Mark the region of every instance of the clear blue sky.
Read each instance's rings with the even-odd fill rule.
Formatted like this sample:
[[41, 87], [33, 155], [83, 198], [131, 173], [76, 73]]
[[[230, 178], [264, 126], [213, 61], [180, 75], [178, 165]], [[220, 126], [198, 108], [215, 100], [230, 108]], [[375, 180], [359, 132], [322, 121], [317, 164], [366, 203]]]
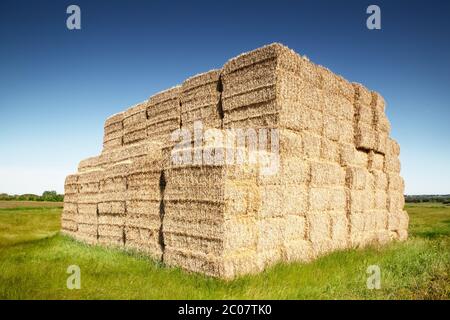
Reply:
[[[0, 6], [0, 192], [15, 193], [41, 193], [45, 190], [63, 191], [64, 176], [75, 171], [79, 160], [98, 154], [101, 150], [104, 120], [108, 116], [146, 99], [152, 94], [181, 82], [189, 76], [221, 66], [228, 58], [271, 42], [280, 42], [352, 81], [360, 82], [381, 93], [387, 101], [387, 113], [392, 125], [392, 135], [401, 145], [402, 174], [406, 181], [406, 194], [450, 193], [450, 3], [446, 1], [223, 1], [45, 1], [2, 1]], [[66, 27], [66, 7], [71, 4], [80, 5], [82, 13], [82, 31], [69, 31]], [[372, 32], [366, 28], [366, 9], [371, 3], [381, 6], [382, 30]]]

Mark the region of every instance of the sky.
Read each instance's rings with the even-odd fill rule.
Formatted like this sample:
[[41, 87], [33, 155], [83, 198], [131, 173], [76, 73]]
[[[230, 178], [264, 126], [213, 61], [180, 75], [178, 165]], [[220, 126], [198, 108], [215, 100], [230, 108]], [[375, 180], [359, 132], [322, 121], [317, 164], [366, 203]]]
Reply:
[[[272, 42], [280, 42], [351, 81], [359, 82], [383, 95], [387, 103], [386, 111], [392, 127], [391, 136], [401, 144], [401, 175], [405, 178], [406, 194], [450, 194], [450, 2], [446, 1], [255, 1], [230, 0], [226, 1], [78, 1], [42, 1], [1, 0], [0, 5], [0, 191], [11, 194], [34, 193], [39, 194], [48, 189], [63, 193], [65, 175], [76, 172], [79, 160], [101, 153], [104, 121], [107, 117], [147, 98], [157, 92], [180, 83], [189, 76], [222, 66], [229, 58]], [[66, 7], [76, 3], [81, 9], [81, 30], [69, 30], [66, 26]], [[367, 6], [377, 4], [381, 10], [381, 30], [369, 30], [366, 26]]]

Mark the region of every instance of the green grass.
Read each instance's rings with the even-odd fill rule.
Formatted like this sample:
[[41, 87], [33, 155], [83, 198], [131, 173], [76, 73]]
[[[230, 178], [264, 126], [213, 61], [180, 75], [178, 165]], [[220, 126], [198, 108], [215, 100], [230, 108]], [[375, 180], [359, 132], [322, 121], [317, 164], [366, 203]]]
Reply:
[[[279, 264], [258, 275], [246, 276], [228, 282], [190, 273], [174, 268], [167, 268], [139, 254], [84, 245], [58, 234], [61, 208], [16, 208], [0, 209], [0, 298], [5, 299], [450, 299], [450, 207], [432, 204], [428, 205], [421, 204], [407, 206], [411, 221], [409, 241], [401, 243], [393, 243], [385, 247], [337, 252], [307, 264]], [[382, 274], [381, 290], [366, 289], [367, 267], [374, 264], [380, 266]], [[81, 290], [66, 289], [67, 267], [73, 264], [81, 267]]]

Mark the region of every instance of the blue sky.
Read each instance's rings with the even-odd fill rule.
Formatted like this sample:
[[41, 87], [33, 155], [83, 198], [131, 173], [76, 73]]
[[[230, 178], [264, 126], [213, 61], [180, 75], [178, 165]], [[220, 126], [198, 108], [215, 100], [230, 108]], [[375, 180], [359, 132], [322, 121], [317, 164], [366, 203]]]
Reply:
[[[401, 145], [402, 176], [406, 179], [406, 194], [450, 193], [450, 2], [441, 1], [226, 1], [23, 1], [0, 1], [0, 192], [15, 193], [41, 193], [45, 190], [63, 191], [64, 176], [75, 171], [79, 160], [101, 152], [104, 120], [110, 115], [146, 99], [152, 94], [181, 82], [191, 75], [222, 66], [225, 61], [238, 54], [272, 42], [280, 42], [350, 80], [360, 82], [382, 94], [387, 102], [387, 113], [392, 125], [392, 135]], [[382, 30], [371, 31], [366, 28], [366, 7], [374, 3], [381, 7]], [[82, 30], [71, 31], [66, 28], [66, 9], [72, 3], [81, 7]]]

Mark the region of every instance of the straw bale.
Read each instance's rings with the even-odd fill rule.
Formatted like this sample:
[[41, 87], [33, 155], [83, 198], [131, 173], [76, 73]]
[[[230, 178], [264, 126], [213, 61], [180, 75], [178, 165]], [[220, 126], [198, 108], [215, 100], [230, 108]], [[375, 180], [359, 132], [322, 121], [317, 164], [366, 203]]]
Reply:
[[80, 172], [97, 171], [102, 169], [101, 157], [97, 157], [92, 157], [85, 159], [81, 161], [80, 162], [78, 166], [78, 172]]
[[409, 222], [409, 217], [406, 211], [402, 210], [398, 210], [400, 211], [390, 211], [387, 215], [387, 224], [388, 230], [395, 230], [393, 231], [400, 230], [407, 230]]
[[379, 170], [383, 170], [385, 156], [382, 154], [371, 151], [370, 150], [368, 161], [369, 159], [368, 165], [368, 169], [371, 171]]
[[302, 215], [306, 213], [308, 202], [308, 192], [307, 188], [293, 185], [264, 185], [260, 187], [260, 202], [258, 216], [262, 218], [280, 216], [292, 214]]
[[347, 245], [347, 243], [349, 224], [346, 213], [346, 211], [342, 210], [332, 211], [329, 213], [331, 222], [330, 221], [331, 227], [331, 238], [333, 241], [335, 248], [339, 248], [344, 249]]
[[359, 102], [355, 103], [355, 114], [356, 120], [358, 124], [364, 124], [370, 126], [372, 126], [374, 122], [374, 112], [372, 106], [364, 104], [363, 104]]
[[158, 215], [154, 214], [129, 214], [125, 216], [125, 225], [130, 227], [134, 227], [143, 228], [154, 230], [159, 230], [159, 229], [161, 225], [161, 218], [159, 214]]
[[388, 209], [391, 213], [392, 212], [403, 210], [405, 202], [403, 192], [395, 192], [391, 191], [390, 193], [389, 191], [387, 198]]
[[261, 270], [275, 264], [283, 259], [283, 252], [281, 248], [276, 248], [272, 249], [257, 251], [256, 258], [258, 269]]
[[255, 64], [250, 65], [230, 73], [224, 73], [222, 77], [223, 87], [223, 93], [226, 98], [261, 88], [272, 86], [277, 83], [276, 72], [277, 61], [273, 59], [269, 59]]
[[89, 245], [95, 245], [98, 243], [98, 239], [96, 235], [87, 234], [78, 232], [75, 235], [75, 239], [76, 239], [85, 243]]
[[311, 188], [309, 192], [309, 209], [317, 211], [332, 210], [344, 210], [346, 206], [346, 196], [344, 188], [338, 187], [333, 188]]
[[385, 101], [383, 97], [378, 93], [374, 91], [371, 92], [372, 96], [372, 106], [378, 110], [385, 111]]
[[96, 224], [82, 223], [78, 223], [78, 233], [81, 234], [89, 235], [93, 236], [97, 236], [97, 226]]
[[101, 236], [114, 237], [118, 237], [122, 238], [123, 234], [124, 231], [123, 226], [113, 225], [99, 225], [98, 228], [98, 234]]
[[384, 114], [384, 110], [379, 107], [375, 106], [373, 106], [374, 127], [376, 131], [384, 133], [388, 135], [389, 135], [391, 127], [390, 128], [390, 123], [385, 113]]
[[374, 195], [374, 199], [375, 209], [386, 209], [387, 207], [387, 195], [385, 190], [376, 190]]
[[277, 43], [273, 43], [249, 52], [243, 53], [227, 61], [224, 65], [222, 69], [222, 74], [225, 76], [243, 68], [254, 65], [260, 62], [276, 58], [280, 55], [281, 51], [286, 50], [286, 47]]
[[367, 152], [364, 150], [356, 150], [355, 155], [355, 165], [358, 166], [366, 168], [368, 167], [369, 156]]
[[380, 210], [375, 210], [371, 211], [371, 215], [372, 215], [374, 222], [374, 229], [377, 230], [386, 230], [387, 228], [388, 215], [388, 211], [386, 209], [382, 209]]
[[323, 111], [324, 99], [324, 93], [322, 89], [302, 79], [301, 76], [282, 70], [278, 70], [277, 86], [278, 88], [277, 97], [281, 104], [281, 121], [280, 125], [284, 126], [285, 121], [289, 121], [291, 116], [297, 113], [301, 110], [312, 109], [321, 112]]
[[76, 203], [64, 202], [64, 204], [63, 209], [64, 213], [77, 213], [77, 205]]
[[400, 160], [396, 157], [398, 156], [386, 156], [385, 158], [384, 165], [384, 169], [383, 171], [387, 173], [400, 173], [401, 167]]
[[257, 248], [258, 252], [267, 251], [276, 249], [280, 248], [283, 242], [285, 226], [285, 222], [283, 218], [276, 217], [274, 218], [269, 218], [258, 220], [256, 223], [258, 233], [257, 242]]
[[395, 156], [399, 156], [400, 154], [400, 147], [398, 143], [396, 141], [389, 137], [387, 140], [386, 145], [386, 155]]
[[65, 230], [76, 232], [78, 229], [78, 224], [76, 221], [65, 219], [63, 219], [65, 218], [61, 219], [61, 228]]
[[118, 113], [117, 113], [108, 117], [105, 122], [104, 126], [105, 128], [115, 124], [117, 123], [121, 123], [123, 119], [125, 112], [120, 112]]
[[99, 213], [98, 218], [98, 224], [101, 225], [115, 225], [120, 226], [125, 224], [125, 215], [112, 215]]
[[369, 150], [373, 150], [375, 149], [376, 141], [376, 134], [374, 130], [372, 129], [371, 125], [367, 125], [363, 123], [358, 123], [355, 129], [355, 139], [356, 147], [359, 149]]
[[123, 130], [123, 123], [121, 119], [120, 121], [114, 122], [107, 126], [105, 124], [104, 131], [104, 135], [105, 137], [109, 136], [114, 133], [119, 132]]
[[331, 218], [329, 214], [324, 212], [313, 211], [308, 213], [307, 217], [309, 236], [309, 240], [313, 243], [318, 243], [324, 240], [331, 239]]
[[156, 200], [149, 201], [145, 200], [132, 200], [130, 201], [126, 201], [126, 212], [131, 215], [134, 214], [138, 215], [141, 214], [159, 214], [160, 206], [160, 201]]
[[99, 235], [98, 238], [97, 242], [99, 245], [103, 245], [107, 247], [115, 248], [119, 247], [119, 248], [123, 247], [124, 244], [122, 236], [113, 236]]
[[379, 153], [384, 154], [386, 153], [386, 144], [388, 136], [387, 134], [381, 132], [376, 132], [375, 135], [375, 145], [374, 150]]
[[323, 108], [324, 118], [332, 116], [340, 120], [352, 122], [354, 118], [355, 108], [352, 103], [349, 99], [341, 95], [329, 93], [325, 91], [323, 98], [324, 103]]
[[374, 202], [374, 194], [371, 192], [366, 191], [368, 190], [351, 190], [350, 193], [350, 207], [352, 211], [354, 211], [359, 212], [368, 210], [373, 209], [375, 205]]
[[221, 272], [221, 276], [227, 279], [231, 279], [240, 275], [255, 273], [263, 270], [258, 266], [256, 256], [256, 252], [252, 250], [243, 250], [236, 254], [226, 255], [223, 259], [223, 268]]
[[311, 169], [311, 187], [337, 186], [344, 185], [345, 181], [345, 170], [339, 165], [335, 163], [323, 162], [316, 162], [310, 161]]
[[340, 147], [338, 143], [322, 137], [321, 142], [320, 157], [324, 160], [339, 163], [340, 161]]
[[201, 219], [202, 218], [196, 219], [193, 218], [189, 219], [181, 219], [165, 213], [164, 218], [164, 222], [163, 229], [164, 233], [167, 232], [177, 233], [187, 235], [203, 237], [208, 238], [219, 238], [223, 236], [223, 219], [221, 218], [213, 220]]
[[388, 188], [388, 179], [387, 175], [383, 172], [378, 170], [374, 170], [373, 172], [372, 170], [372, 174], [374, 182], [374, 188], [378, 190], [387, 190]]
[[158, 93], [150, 97], [147, 104], [147, 111], [148, 125], [154, 125], [160, 122], [165, 121], [171, 119], [179, 119], [180, 113], [180, 98], [182, 87], [180, 86], [176, 86], [166, 90]]
[[121, 147], [123, 144], [123, 137], [121, 136], [122, 137], [106, 141], [103, 144], [103, 150], [106, 151], [112, 150]]
[[327, 118], [323, 116], [322, 112], [314, 109], [306, 108], [290, 108], [289, 106], [285, 106], [282, 114], [280, 122], [283, 127], [293, 130], [298, 131], [302, 131], [307, 130], [317, 134], [321, 136], [324, 125], [324, 120], [326, 123]]
[[298, 240], [302, 240], [306, 239], [306, 220], [305, 216], [301, 216], [294, 214], [287, 214], [284, 219], [284, 224], [285, 222], [284, 229], [283, 238], [285, 241]]
[[404, 181], [402, 177], [395, 173], [387, 173], [387, 177], [388, 185], [387, 190], [390, 191], [396, 191], [403, 192], [404, 188]]
[[322, 85], [323, 89], [327, 92], [343, 97], [352, 103], [355, 95], [355, 90], [353, 87], [353, 85], [342, 77], [333, 73], [333, 72], [326, 68], [322, 66], [317, 66], [317, 68], [321, 77]]
[[183, 220], [191, 219], [220, 220], [224, 213], [225, 209], [225, 204], [221, 203], [204, 202], [192, 201], [181, 201], [177, 200], [173, 201], [164, 200], [164, 207], [165, 217], [169, 216], [178, 217], [182, 223]]
[[172, 248], [178, 248], [180, 249], [189, 248], [189, 250], [197, 253], [210, 254], [218, 256], [223, 252], [223, 243], [222, 239], [209, 238], [205, 238], [194, 236], [180, 234], [168, 232], [164, 232], [164, 244]]
[[285, 259], [289, 262], [295, 261], [304, 262], [308, 262], [313, 259], [312, 246], [310, 241], [304, 240], [286, 240], [284, 243], [284, 247]]
[[143, 128], [132, 131], [124, 133], [123, 138], [123, 144], [125, 145], [135, 143], [143, 140], [147, 138], [147, 132], [145, 127], [141, 127]]
[[365, 105], [370, 106], [372, 102], [372, 92], [370, 92], [367, 88], [362, 85], [358, 83], [352, 83], [353, 87], [355, 91], [355, 102], [358, 102]]
[[172, 266], [176, 266], [189, 271], [197, 272], [202, 273], [209, 276], [213, 276], [217, 277], [223, 274], [223, 266], [220, 258], [212, 255], [207, 255], [202, 253], [198, 253], [185, 249], [181, 250], [167, 246], [166, 245], [164, 255], [164, 261], [166, 265]]
[[306, 185], [310, 180], [310, 164], [302, 158], [296, 157], [288, 157], [286, 156], [279, 160], [280, 163], [278, 172], [274, 175], [258, 175], [258, 184], [266, 186], [269, 185], [293, 185], [297, 186]]
[[306, 131], [302, 133], [303, 148], [304, 156], [310, 159], [317, 159], [320, 157], [321, 149], [320, 151], [321, 145], [321, 136], [316, 135]]
[[146, 122], [147, 118], [146, 114], [147, 102], [141, 102], [129, 108], [124, 112], [123, 121], [123, 128], [125, 132], [134, 131], [136, 126], [138, 126], [141, 124]]
[[101, 214], [125, 214], [125, 202], [121, 201], [121, 202], [112, 201], [114, 202], [104, 202], [98, 203], [98, 213]]
[[369, 177], [369, 173], [367, 169], [364, 168], [351, 166], [346, 168], [346, 174], [345, 178], [346, 182], [346, 186], [350, 188], [351, 189], [360, 190], [364, 190], [367, 186]]
[[224, 220], [224, 237], [223, 248], [226, 254], [233, 252], [240, 251], [245, 248], [249, 249], [256, 248], [258, 235], [257, 222], [255, 218], [249, 217], [232, 217], [234, 218]]

